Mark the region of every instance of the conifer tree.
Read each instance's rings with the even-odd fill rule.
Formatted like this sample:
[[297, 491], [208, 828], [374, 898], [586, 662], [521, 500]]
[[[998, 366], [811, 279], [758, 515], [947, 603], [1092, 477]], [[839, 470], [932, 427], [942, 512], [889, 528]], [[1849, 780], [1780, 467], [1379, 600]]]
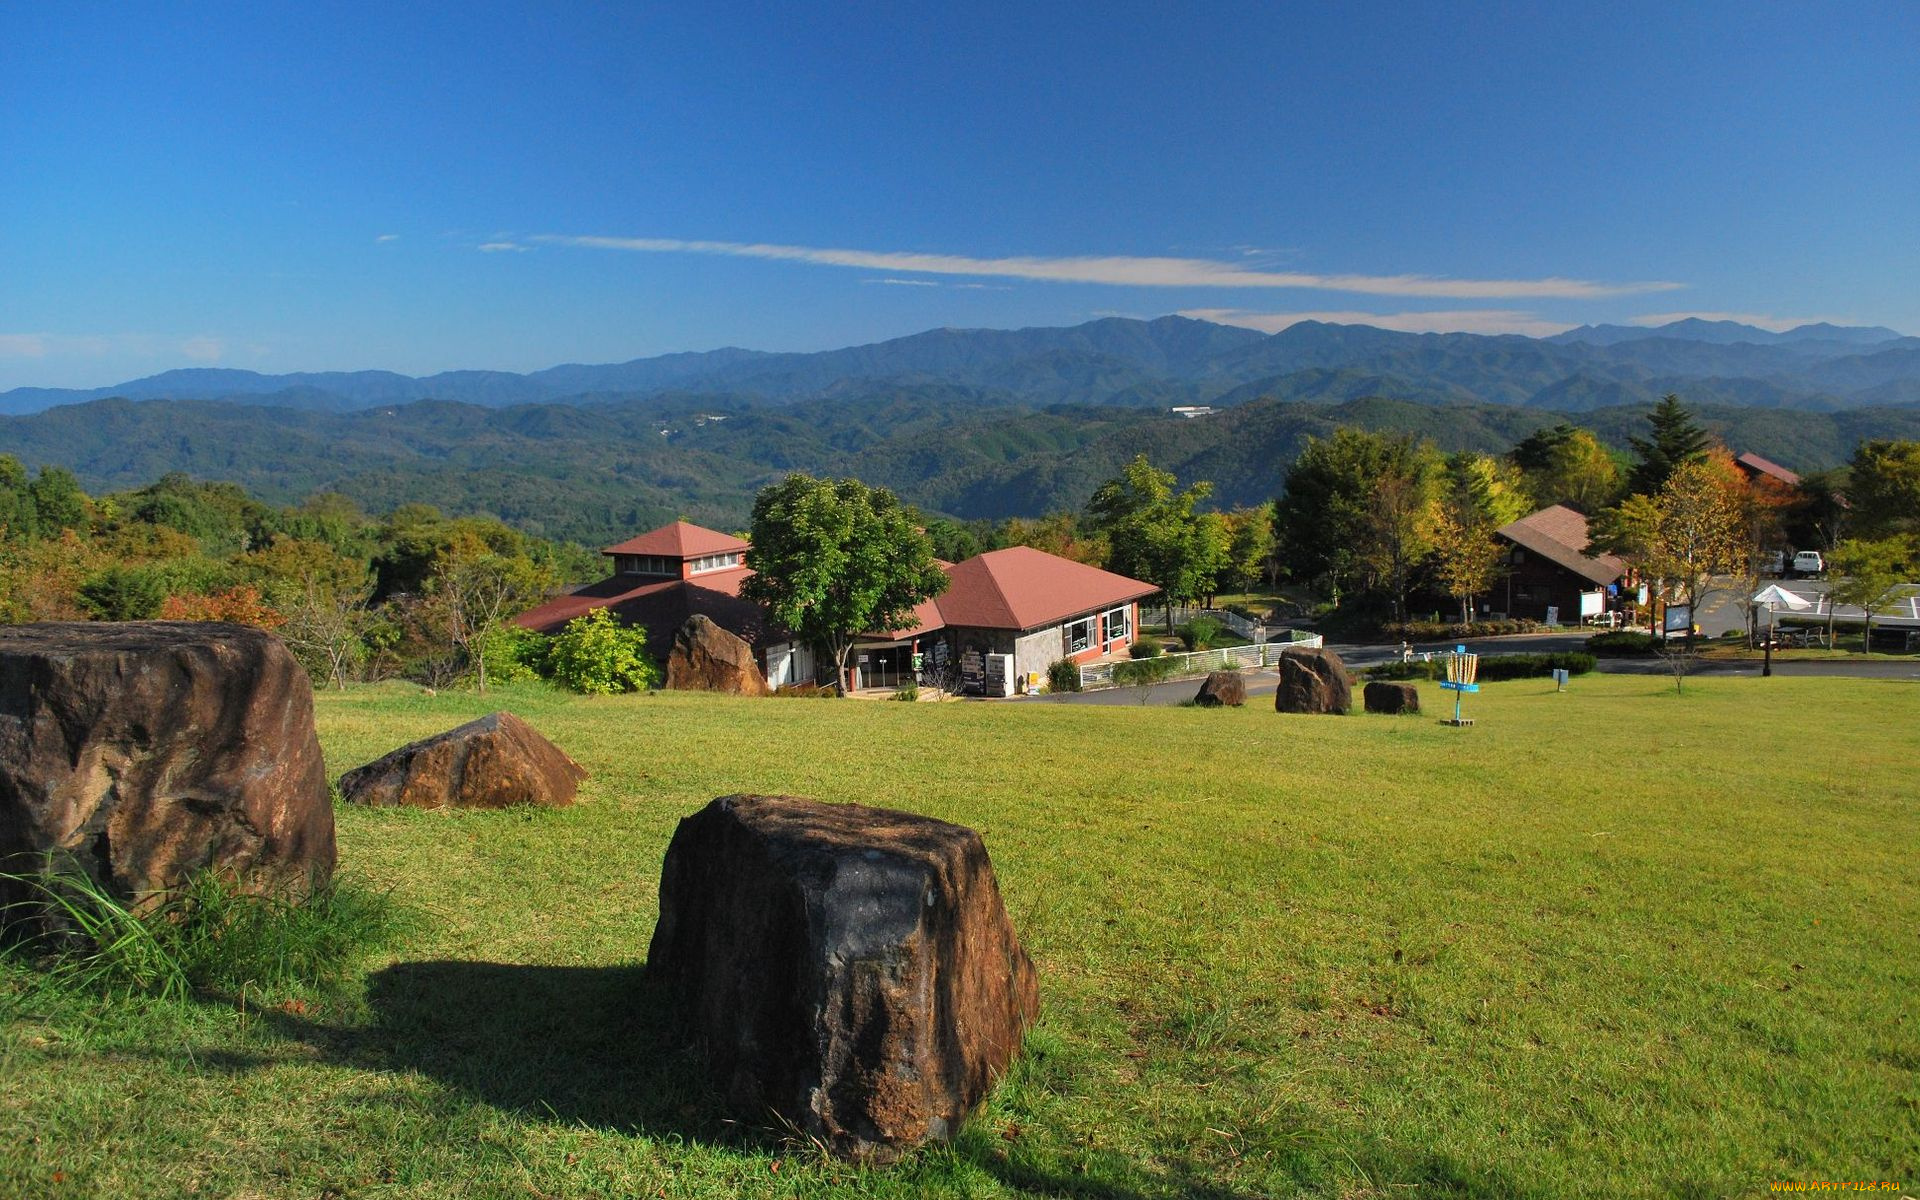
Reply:
[[1690, 411], [1683, 406], [1675, 394], [1667, 394], [1647, 416], [1652, 429], [1650, 438], [1633, 437], [1628, 440], [1639, 458], [1629, 474], [1628, 489], [1631, 493], [1651, 496], [1659, 493], [1676, 470], [1682, 465], [1705, 460], [1711, 441], [1707, 433], [1696, 424]]

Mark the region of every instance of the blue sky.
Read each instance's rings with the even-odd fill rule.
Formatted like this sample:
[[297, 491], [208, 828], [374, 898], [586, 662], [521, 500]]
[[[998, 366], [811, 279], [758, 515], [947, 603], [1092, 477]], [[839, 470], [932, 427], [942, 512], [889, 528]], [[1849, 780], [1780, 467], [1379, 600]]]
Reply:
[[1578, 323], [1726, 313], [1778, 324], [1825, 318], [1920, 332], [1920, 13], [1912, 4], [1052, 6], [769, 6], [81, 5], [22, 3], [0, 7], [0, 385], [99, 386], [172, 367], [218, 365], [260, 370], [534, 368], [729, 345], [816, 350], [950, 325], [1006, 327], [1185, 312], [1275, 329], [1304, 313], [1413, 329], [1543, 332]]

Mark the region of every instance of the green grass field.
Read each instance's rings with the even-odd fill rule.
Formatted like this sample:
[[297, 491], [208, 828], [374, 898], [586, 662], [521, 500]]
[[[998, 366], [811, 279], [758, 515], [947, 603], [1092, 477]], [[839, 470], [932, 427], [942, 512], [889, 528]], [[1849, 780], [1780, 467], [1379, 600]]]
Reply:
[[[1281, 717], [1268, 710], [736, 700], [674, 694], [585, 700], [527, 688], [483, 698], [382, 687], [319, 697], [320, 733], [334, 773], [497, 706], [519, 711], [594, 772], [573, 809], [467, 814], [342, 810], [341, 865], [348, 879], [391, 890], [413, 921], [342, 994], [272, 993], [174, 1004], [33, 992], [17, 967], [0, 977], [0, 1197], [1090, 1196], [1726, 1196], [1764, 1193], [1773, 1180], [1895, 1180], [1920, 1193], [1920, 687], [1842, 679], [1695, 679], [1682, 698], [1661, 678], [1589, 676], [1558, 696], [1546, 680], [1494, 684], [1467, 704], [1478, 725], [1460, 732], [1426, 719]], [[979, 827], [1041, 974], [1043, 1015], [1024, 1058], [954, 1144], [883, 1171], [839, 1166], [716, 1110], [640, 984], [662, 854], [678, 817], [734, 791], [787, 792], [910, 809]]]

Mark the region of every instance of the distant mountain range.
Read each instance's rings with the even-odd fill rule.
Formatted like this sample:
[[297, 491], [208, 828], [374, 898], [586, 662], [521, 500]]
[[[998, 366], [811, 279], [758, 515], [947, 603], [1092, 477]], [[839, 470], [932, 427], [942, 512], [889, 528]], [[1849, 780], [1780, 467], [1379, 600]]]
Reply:
[[1882, 328], [1812, 324], [1779, 333], [1728, 321], [1683, 320], [1657, 327], [1585, 326], [1542, 340], [1513, 335], [1411, 334], [1363, 326], [1303, 322], [1273, 335], [1178, 317], [1148, 321], [1108, 318], [1073, 327], [1012, 330], [939, 329], [876, 344], [812, 353], [770, 353], [733, 348], [653, 357], [610, 365], [562, 365], [526, 374], [465, 369], [418, 378], [385, 371], [314, 372], [279, 375], [215, 368], [182, 369], [97, 389], [19, 388], [0, 394], [0, 414], [23, 414], [106, 398], [202, 401], [343, 413], [435, 399], [492, 408], [556, 402], [585, 406], [678, 394], [722, 395], [775, 404], [927, 385], [974, 389], [988, 402], [1164, 408], [1176, 404], [1235, 405], [1259, 398], [1337, 404], [1368, 395], [1433, 404], [1491, 404], [1573, 411], [1650, 402], [1668, 391], [1715, 405], [1833, 411], [1920, 403], [1920, 340]]

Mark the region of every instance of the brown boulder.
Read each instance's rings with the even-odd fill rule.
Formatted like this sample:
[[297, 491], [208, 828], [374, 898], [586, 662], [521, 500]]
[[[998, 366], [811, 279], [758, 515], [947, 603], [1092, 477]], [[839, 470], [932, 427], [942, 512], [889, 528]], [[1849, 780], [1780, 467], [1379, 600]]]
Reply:
[[749, 696], [766, 696], [772, 693], [748, 643], [701, 614], [694, 614], [676, 632], [667, 662], [666, 689], [706, 691]]
[[400, 747], [375, 761], [342, 775], [337, 783], [347, 802], [383, 807], [404, 806], [424, 808], [499, 808], [517, 805], [565, 806], [573, 803], [578, 783], [588, 775], [582, 767], [517, 716], [501, 710], [435, 736]]
[[926, 1140], [947, 1141], [1015, 1055], [1038, 1007], [1035, 972], [1007, 917], [984, 844], [971, 829], [910, 814], [793, 797], [724, 796], [680, 822], [666, 854], [648, 971], [668, 989], [694, 1033], [706, 1044], [714, 1079], [743, 1120], [763, 1121], [769, 1108], [841, 1157], [887, 1162]]
[[1366, 683], [1363, 693], [1364, 707], [1367, 712], [1394, 715], [1420, 713], [1419, 691], [1414, 683], [1376, 680]]
[[1239, 671], [1223, 670], [1211, 672], [1207, 675], [1194, 699], [1195, 705], [1203, 707], [1232, 706], [1243, 706], [1246, 699], [1246, 688], [1244, 678]]
[[[257, 628], [205, 622], [37, 623], [0, 629], [0, 872], [79, 871], [122, 901], [143, 902], [203, 869], [221, 872], [248, 890], [298, 893], [327, 881], [335, 865], [334, 824], [306, 672], [276, 637]], [[0, 905], [27, 898], [22, 886], [0, 881]], [[31, 919], [32, 908], [0, 909], [0, 918]]]
[[1324, 648], [1311, 649], [1288, 649], [1279, 658], [1280, 679], [1276, 697], [1276, 711], [1285, 713], [1319, 714], [1324, 713], [1345, 714], [1351, 710], [1351, 682], [1343, 662], [1338, 655]]

